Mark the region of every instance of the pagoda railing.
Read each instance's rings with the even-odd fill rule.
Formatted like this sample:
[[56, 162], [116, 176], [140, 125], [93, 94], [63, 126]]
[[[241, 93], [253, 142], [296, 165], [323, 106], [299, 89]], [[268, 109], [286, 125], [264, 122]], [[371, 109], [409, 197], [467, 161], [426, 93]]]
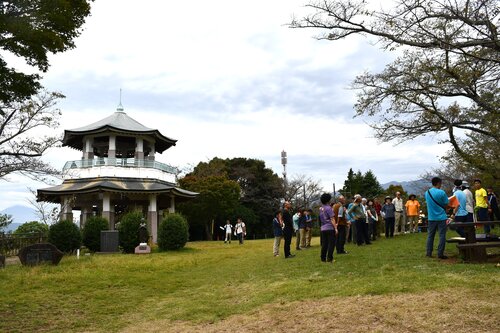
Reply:
[[63, 168], [63, 172], [68, 171], [72, 169], [77, 169], [98, 167], [111, 166], [115, 167], [136, 168], [150, 168], [176, 175], [179, 174], [179, 170], [174, 167], [157, 161], [144, 159], [126, 158], [96, 158], [92, 159], [84, 159], [66, 162]]

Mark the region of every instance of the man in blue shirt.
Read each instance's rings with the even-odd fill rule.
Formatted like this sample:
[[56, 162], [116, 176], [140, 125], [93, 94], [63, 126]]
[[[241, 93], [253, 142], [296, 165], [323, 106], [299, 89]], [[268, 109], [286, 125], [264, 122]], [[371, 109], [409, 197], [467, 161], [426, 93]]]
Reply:
[[445, 244], [446, 240], [446, 227], [447, 229], [446, 221], [447, 219], [446, 208], [449, 203], [446, 193], [441, 189], [442, 181], [439, 177], [434, 177], [431, 181], [433, 187], [424, 193], [427, 205], [428, 215], [428, 234], [426, 248], [426, 256], [431, 258], [432, 254], [434, 241], [436, 231], [439, 231], [438, 258], [443, 259], [447, 259], [448, 257], [444, 255]]

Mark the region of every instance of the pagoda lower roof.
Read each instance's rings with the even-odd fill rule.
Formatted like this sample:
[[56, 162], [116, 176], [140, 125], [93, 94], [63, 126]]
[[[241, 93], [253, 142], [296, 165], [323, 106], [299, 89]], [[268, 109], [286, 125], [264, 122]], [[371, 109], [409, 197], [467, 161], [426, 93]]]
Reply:
[[100, 177], [96, 178], [89, 178], [71, 179], [65, 180], [62, 184], [47, 188], [37, 190], [37, 201], [60, 202], [60, 196], [79, 194], [102, 192], [134, 193], [155, 194], [170, 194], [178, 197], [182, 197], [187, 199], [196, 197], [198, 193], [189, 191], [176, 187], [175, 184], [170, 183], [156, 179], [144, 178], [105, 177]]

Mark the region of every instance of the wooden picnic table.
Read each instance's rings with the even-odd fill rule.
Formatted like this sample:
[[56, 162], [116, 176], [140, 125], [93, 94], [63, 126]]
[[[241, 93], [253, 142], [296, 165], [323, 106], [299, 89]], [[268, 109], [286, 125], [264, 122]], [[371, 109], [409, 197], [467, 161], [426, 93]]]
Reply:
[[500, 221], [480, 221], [476, 222], [458, 222], [451, 224], [456, 228], [460, 227], [464, 229], [465, 237], [465, 242], [461, 244], [456, 244], [465, 261], [483, 262], [487, 260], [486, 248], [493, 247], [500, 247], [500, 244], [498, 236], [490, 236], [486, 235], [485, 239], [478, 240], [476, 236], [476, 232], [475, 227], [479, 225], [500, 225]]

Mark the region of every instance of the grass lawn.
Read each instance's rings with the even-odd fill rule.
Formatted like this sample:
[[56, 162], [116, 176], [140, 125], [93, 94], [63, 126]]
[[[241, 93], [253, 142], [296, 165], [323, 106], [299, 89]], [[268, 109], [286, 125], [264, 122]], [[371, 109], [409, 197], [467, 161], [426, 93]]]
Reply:
[[68, 331], [83, 332], [123, 331], [134, 332], [222, 332], [239, 331], [294, 332], [319, 330], [361, 332], [495, 332], [500, 330], [500, 268], [497, 263], [479, 264], [465, 264], [460, 261], [455, 245], [447, 244], [446, 254], [453, 258], [443, 261], [425, 257], [425, 234], [411, 234], [388, 240], [380, 239], [370, 246], [347, 245], [348, 255], [336, 256], [334, 264], [320, 263], [318, 239], [313, 239], [313, 248], [298, 252], [295, 258], [272, 257], [272, 239], [247, 241], [243, 246], [218, 242], [195, 242], [178, 252], [155, 253], [150, 255], [99, 255], [77, 258], [65, 257], [58, 266], [23, 267], [19, 265], [9, 265], [0, 272], [0, 332]]

